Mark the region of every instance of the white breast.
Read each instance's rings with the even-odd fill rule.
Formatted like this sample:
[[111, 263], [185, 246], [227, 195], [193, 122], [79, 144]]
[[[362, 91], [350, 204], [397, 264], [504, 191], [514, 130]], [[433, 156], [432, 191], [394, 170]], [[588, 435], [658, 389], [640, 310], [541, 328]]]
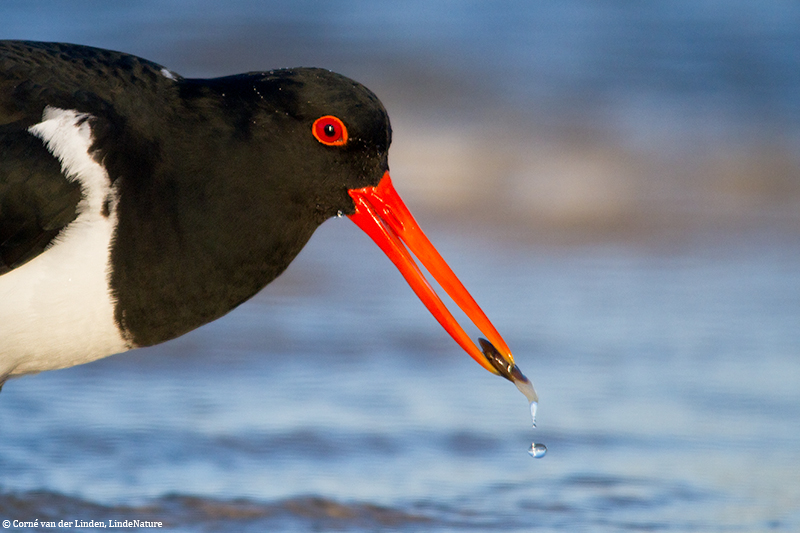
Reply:
[[[0, 383], [4, 377], [73, 366], [123, 351], [131, 347], [124, 339], [114, 319], [114, 303], [109, 288], [110, 248], [117, 221], [115, 196], [107, 171], [89, 155], [92, 138], [89, 116], [75, 111], [47, 107], [42, 122], [28, 129], [31, 134], [41, 139], [50, 152], [61, 162], [62, 171], [68, 180], [80, 182], [82, 195], [77, 218], [64, 229], [49, 249], [24, 265], [0, 276]], [[103, 205], [109, 200], [108, 216], [103, 215]]]

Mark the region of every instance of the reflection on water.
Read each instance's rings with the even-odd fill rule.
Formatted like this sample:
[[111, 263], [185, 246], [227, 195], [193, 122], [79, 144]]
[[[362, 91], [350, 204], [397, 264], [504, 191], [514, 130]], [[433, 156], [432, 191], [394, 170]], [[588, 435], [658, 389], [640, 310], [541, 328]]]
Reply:
[[545, 530], [668, 528], [703, 531], [736, 529], [792, 531], [800, 527], [800, 484], [792, 466], [800, 462], [800, 358], [800, 278], [797, 270], [800, 248], [791, 243], [690, 246], [673, 252], [615, 245], [570, 248], [508, 247], [499, 240], [481, 242], [434, 227], [427, 231], [515, 351], [517, 361], [537, 382], [543, 406], [535, 433], [550, 448], [545, 458], [532, 463], [520, 451], [530, 445], [529, 416], [512, 384], [486, 372], [464, 355], [429, 316], [378, 250], [345, 219], [326, 223], [283, 278], [223, 320], [170, 343], [70, 369], [9, 381], [0, 396], [1, 517], [64, 509], [120, 519], [154, 514], [189, 531], [207, 530], [335, 528], [357, 531], [391, 526], [399, 530], [529, 530], [532, 523]]

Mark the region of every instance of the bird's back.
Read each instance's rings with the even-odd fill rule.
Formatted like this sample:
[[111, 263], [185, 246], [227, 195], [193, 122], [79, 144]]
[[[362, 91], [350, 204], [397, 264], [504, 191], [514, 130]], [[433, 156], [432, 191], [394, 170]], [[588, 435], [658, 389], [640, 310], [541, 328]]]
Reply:
[[117, 219], [112, 210], [113, 187], [107, 171], [93, 158], [94, 137], [87, 121], [91, 118], [107, 131], [132, 108], [153, 105], [152, 95], [159, 87], [173, 85], [178, 77], [156, 64], [125, 54], [76, 45], [11, 41], [0, 41], [0, 384], [7, 375], [69, 366], [126, 349], [129, 344], [121, 335], [115, 321], [107, 282], [110, 245]]

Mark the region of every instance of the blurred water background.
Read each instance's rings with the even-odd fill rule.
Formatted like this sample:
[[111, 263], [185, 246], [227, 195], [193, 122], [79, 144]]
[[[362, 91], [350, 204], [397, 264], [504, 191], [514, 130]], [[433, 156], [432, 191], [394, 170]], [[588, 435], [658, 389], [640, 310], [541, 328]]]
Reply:
[[[229, 316], [173, 342], [76, 368], [10, 381], [0, 395], [0, 518], [14, 520], [159, 520], [178, 531], [800, 531], [800, 26], [800, 4], [786, 1], [684, 1], [640, 4], [616, 1], [569, 0], [556, 3], [423, 1], [290, 2], [204, 1], [63, 2], [27, 0], [0, 4], [0, 38], [74, 42], [124, 51], [154, 60], [185, 76], [207, 77], [287, 66], [322, 66], [358, 79], [382, 97], [395, 129], [390, 164], [395, 184], [430, 236], [502, 333], [541, 395], [539, 427], [531, 431], [524, 399], [511, 385], [481, 370], [441, 331], [379, 251], [347, 219], [326, 222], [284, 276]], [[548, 456], [535, 462], [524, 452], [533, 439], [548, 444]]]

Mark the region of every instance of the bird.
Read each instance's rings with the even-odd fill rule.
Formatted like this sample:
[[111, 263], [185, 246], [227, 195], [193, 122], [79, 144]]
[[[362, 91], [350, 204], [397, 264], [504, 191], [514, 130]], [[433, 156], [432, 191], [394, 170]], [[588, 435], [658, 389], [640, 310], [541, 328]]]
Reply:
[[[208, 79], [185, 78], [159, 64], [125, 53], [74, 44], [0, 40], [0, 386], [10, 378], [87, 363], [113, 354], [165, 342], [221, 317], [250, 298], [281, 274], [326, 219], [346, 215], [384, 251], [432, 314], [463, 349], [484, 368], [515, 383], [530, 398], [539, 398], [516, 364], [507, 344], [419, 227], [391, 181], [388, 160], [392, 131], [387, 111], [376, 95], [358, 82], [325, 69], [302, 67], [253, 72]], [[464, 331], [423, 274], [420, 263], [485, 336], [479, 348]]]

